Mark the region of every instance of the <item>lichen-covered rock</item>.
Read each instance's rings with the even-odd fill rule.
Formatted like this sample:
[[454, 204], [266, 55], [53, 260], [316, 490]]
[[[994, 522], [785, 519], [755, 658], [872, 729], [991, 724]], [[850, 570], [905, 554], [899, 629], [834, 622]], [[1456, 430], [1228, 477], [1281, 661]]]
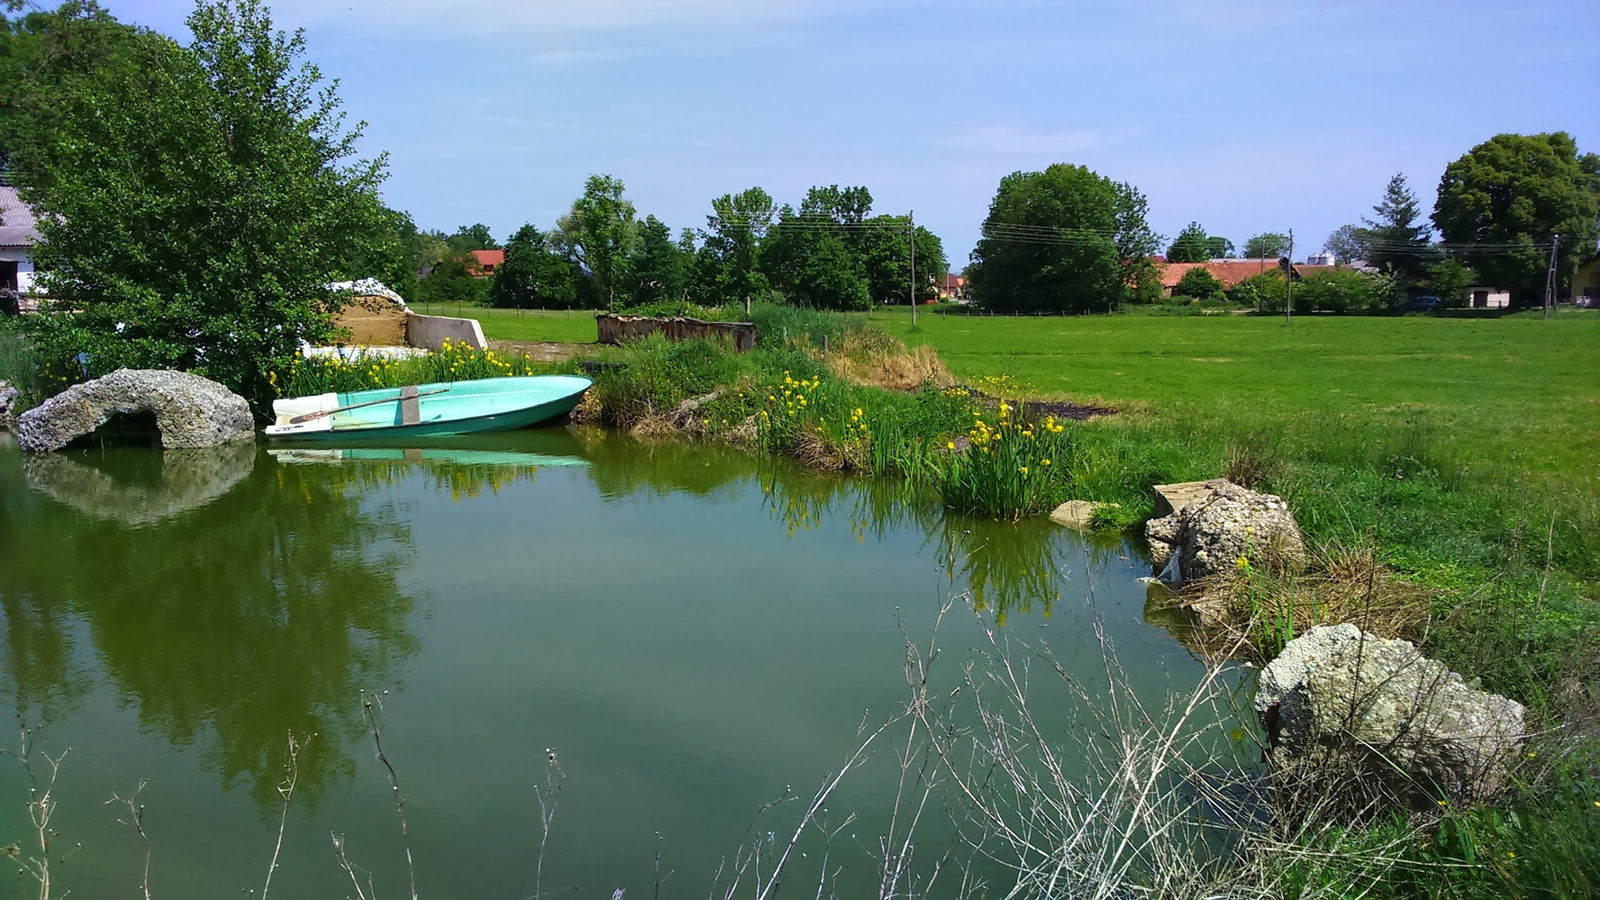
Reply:
[[1300, 530], [1285, 502], [1276, 496], [1253, 491], [1226, 481], [1217, 481], [1206, 494], [1165, 517], [1147, 522], [1146, 529], [1154, 571], [1163, 571], [1173, 551], [1179, 553], [1179, 572], [1185, 581], [1234, 570], [1240, 559], [1247, 559], [1252, 567], [1294, 572], [1305, 568], [1305, 549]]
[[1521, 703], [1473, 688], [1440, 663], [1424, 657], [1410, 642], [1376, 637], [1350, 624], [1314, 627], [1291, 642], [1262, 672], [1254, 704], [1271, 742], [1273, 762], [1281, 769], [1309, 765], [1352, 789], [1384, 788], [1390, 796], [1418, 806], [1430, 806], [1437, 798], [1472, 799], [1490, 796], [1499, 790], [1508, 764], [1524, 737], [1524, 711]]
[[67, 389], [19, 418], [16, 431], [20, 448], [30, 452], [47, 452], [61, 449], [74, 440], [93, 432], [117, 414], [154, 413], [162, 447], [171, 449], [209, 447], [254, 437], [254, 424], [247, 401], [219, 384], [196, 375], [174, 371], [121, 369], [103, 377]]
[[9, 422], [13, 417], [12, 409], [20, 393], [6, 381], [0, 380], [0, 425]]

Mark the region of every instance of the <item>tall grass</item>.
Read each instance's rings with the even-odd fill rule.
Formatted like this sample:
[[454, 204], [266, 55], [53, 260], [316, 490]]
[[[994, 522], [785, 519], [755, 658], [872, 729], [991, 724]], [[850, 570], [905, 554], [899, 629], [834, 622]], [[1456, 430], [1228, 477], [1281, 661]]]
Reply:
[[269, 373], [269, 382], [275, 386], [280, 396], [290, 397], [475, 379], [546, 374], [573, 370], [571, 363], [546, 363], [515, 354], [502, 354], [493, 350], [478, 350], [466, 344], [447, 340], [440, 350], [423, 356], [396, 358], [368, 356], [297, 358], [286, 371]]

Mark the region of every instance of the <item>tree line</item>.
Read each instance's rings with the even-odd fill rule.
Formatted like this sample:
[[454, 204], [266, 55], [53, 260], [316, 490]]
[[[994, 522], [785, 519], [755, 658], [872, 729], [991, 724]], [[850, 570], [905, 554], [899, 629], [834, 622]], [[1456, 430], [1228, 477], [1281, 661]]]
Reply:
[[[426, 231], [416, 237], [416, 262], [432, 273], [416, 289], [420, 300], [471, 300], [508, 308], [588, 308], [629, 309], [675, 303], [731, 307], [768, 299], [821, 309], [866, 309], [872, 304], [930, 299], [948, 267], [941, 240], [924, 227], [913, 229], [908, 217], [872, 213], [873, 198], [867, 187], [816, 186], [798, 205], [779, 205], [758, 186], [712, 199], [704, 227], [682, 229], [677, 235], [653, 214], [640, 219], [620, 179], [605, 174], [588, 178], [582, 193], [548, 231], [525, 223], [501, 247], [485, 225], [462, 226], [453, 235]], [[472, 250], [503, 249], [505, 258], [491, 277], [486, 277]]]

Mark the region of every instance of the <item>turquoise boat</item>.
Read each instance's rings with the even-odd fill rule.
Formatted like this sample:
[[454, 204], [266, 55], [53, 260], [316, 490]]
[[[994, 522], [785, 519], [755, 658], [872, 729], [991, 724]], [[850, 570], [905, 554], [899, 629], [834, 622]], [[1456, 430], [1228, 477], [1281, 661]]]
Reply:
[[429, 437], [520, 429], [570, 413], [593, 382], [580, 376], [521, 376], [426, 384], [278, 400], [274, 404], [275, 423], [264, 430], [269, 439], [318, 441], [351, 439]]

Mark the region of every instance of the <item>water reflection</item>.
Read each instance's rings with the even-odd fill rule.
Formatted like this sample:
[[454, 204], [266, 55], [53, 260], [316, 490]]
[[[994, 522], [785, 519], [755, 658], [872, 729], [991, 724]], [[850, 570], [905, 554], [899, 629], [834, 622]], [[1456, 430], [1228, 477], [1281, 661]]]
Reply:
[[180, 449], [151, 454], [119, 455], [117, 451], [100, 450], [77, 453], [28, 454], [21, 459], [27, 486], [85, 514], [139, 528], [216, 501], [252, 472], [258, 451], [253, 442], [239, 442], [211, 449]]
[[[354, 769], [344, 747], [359, 734], [348, 712], [359, 688], [393, 681], [402, 660], [417, 648], [407, 622], [416, 602], [399, 588], [396, 576], [408, 564], [409, 528], [391, 511], [351, 490], [338, 469], [257, 465], [254, 444], [169, 455], [171, 451], [118, 449], [86, 462], [61, 455], [24, 461], [11, 451], [0, 455], [0, 603], [8, 652], [4, 669], [18, 710], [36, 724], [61, 715], [89, 688], [86, 657], [92, 652], [142, 726], [176, 745], [196, 744], [227, 787], [242, 783], [262, 805], [275, 801], [285, 731], [318, 733], [317, 751], [301, 756], [301, 788], [309, 799]], [[175, 475], [183, 471], [205, 477], [200, 488]]]
[[589, 475], [605, 500], [617, 500], [641, 496], [662, 497], [680, 493], [703, 497], [729, 494], [737, 484], [749, 478], [756, 470], [756, 458], [747, 452], [724, 445], [676, 440], [641, 440], [613, 431], [591, 427], [579, 427], [569, 431], [580, 452], [590, 463]]
[[496, 441], [452, 439], [446, 442], [432, 441], [426, 446], [398, 448], [361, 447], [351, 448], [290, 448], [268, 450], [275, 462], [285, 465], [305, 464], [343, 467], [341, 478], [346, 482], [357, 481], [363, 484], [391, 483], [397, 479], [423, 472], [435, 490], [449, 492], [455, 502], [480, 497], [486, 491], [493, 495], [514, 484], [534, 482], [539, 468], [585, 467], [589, 462], [580, 456], [557, 453], [507, 449]]

